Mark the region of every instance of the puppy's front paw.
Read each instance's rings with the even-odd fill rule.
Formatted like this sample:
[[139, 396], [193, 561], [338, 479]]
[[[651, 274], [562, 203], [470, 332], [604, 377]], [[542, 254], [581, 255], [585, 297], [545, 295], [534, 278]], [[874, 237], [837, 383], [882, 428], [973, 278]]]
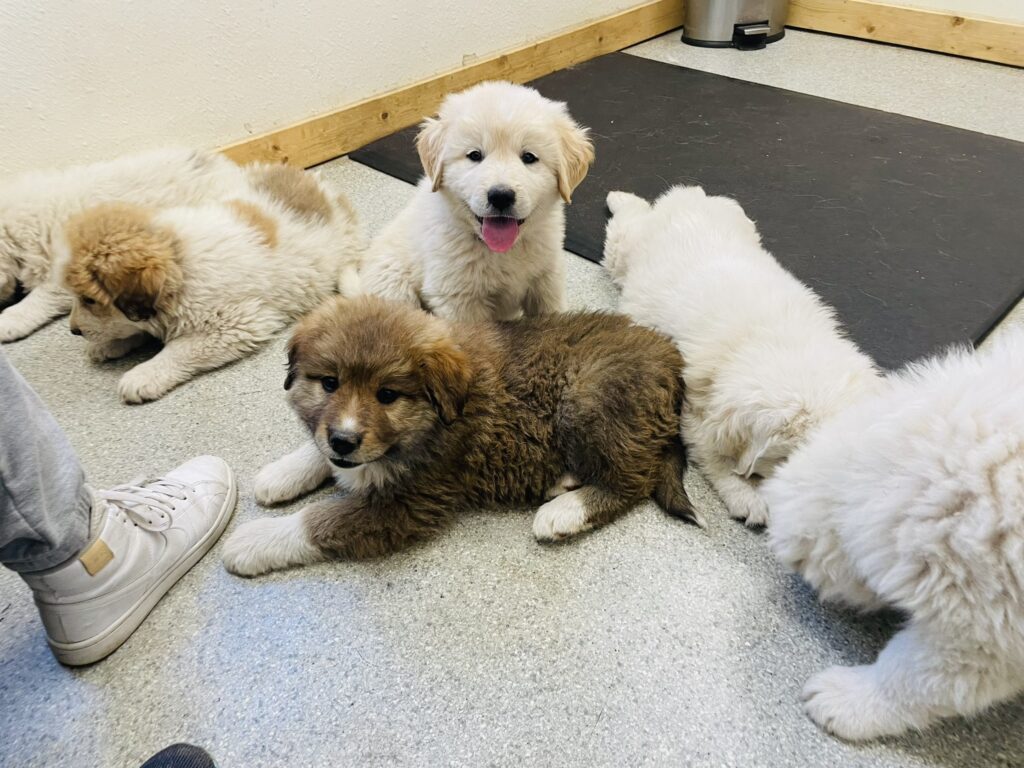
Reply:
[[588, 511], [583, 501], [583, 497], [579, 489], [563, 493], [540, 507], [535, 516], [533, 524], [533, 534], [538, 541], [554, 541], [578, 534], [591, 528]]
[[263, 518], [244, 523], [229, 536], [224, 545], [222, 559], [227, 570], [240, 576], [254, 576], [295, 565], [307, 564], [322, 559], [321, 551], [310, 543], [303, 526], [300, 512], [293, 515], [275, 518]]
[[133, 339], [114, 339], [109, 341], [99, 342], [90, 342], [87, 347], [87, 356], [94, 362], [98, 363], [121, 358], [133, 350], [139, 343]]
[[162, 381], [159, 377], [147, 364], [143, 363], [125, 373], [120, 380], [118, 387], [120, 397], [123, 402], [129, 404], [136, 404], [159, 399], [173, 387]]
[[286, 463], [285, 458], [266, 465], [258, 472], [254, 480], [254, 497], [258, 504], [268, 506], [290, 501], [304, 494], [306, 490], [296, 479], [290, 465]]
[[901, 733], [907, 729], [907, 723], [884, 699], [875, 682], [871, 666], [850, 667], [834, 666], [815, 675], [808, 681], [801, 694], [804, 710], [812, 720], [829, 733], [849, 741], [860, 741]]
[[748, 527], [763, 527], [768, 525], [769, 519], [769, 511], [767, 503], [757, 492], [751, 489], [749, 493], [745, 493], [726, 500], [726, 505], [731, 517], [744, 521]]
[[35, 329], [19, 321], [15, 318], [9, 319], [0, 314], [0, 343], [6, 343], [16, 341], [30, 334]]

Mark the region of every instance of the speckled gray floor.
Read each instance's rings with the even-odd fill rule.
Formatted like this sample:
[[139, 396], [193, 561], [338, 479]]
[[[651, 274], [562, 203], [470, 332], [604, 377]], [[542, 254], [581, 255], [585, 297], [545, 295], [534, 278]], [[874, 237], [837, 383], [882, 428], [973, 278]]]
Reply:
[[[802, 714], [796, 697], [806, 677], [832, 663], [869, 661], [895, 629], [898, 616], [866, 619], [819, 606], [810, 592], [771, 561], [760, 535], [728, 520], [700, 477], [690, 474], [691, 494], [711, 522], [706, 532], [680, 523], [645, 505], [613, 525], [566, 545], [542, 548], [531, 539], [529, 511], [472, 514], [435, 541], [381, 562], [325, 565], [249, 581], [228, 576], [214, 551], [174, 588], [124, 647], [103, 663], [81, 670], [62, 669], [49, 654], [28, 592], [14, 575], [0, 569], [0, 765], [13, 768], [72, 766], [132, 768], [167, 743], [186, 739], [210, 748], [222, 768], [293, 766], [487, 765], [900, 766], [1017, 766], [1024, 765], [1023, 700], [1003, 706], [971, 722], [953, 721], [926, 734], [856, 748], [823, 736]], [[218, 453], [233, 464], [242, 483], [234, 524], [266, 513], [251, 501], [251, 480], [259, 466], [291, 448], [301, 433], [282, 399], [283, 339], [251, 358], [203, 377], [154, 404], [125, 408], [116, 401], [115, 382], [129, 362], [95, 367], [84, 360], [80, 342], [59, 322], [6, 350], [63, 424], [95, 484], [114, 484], [144, 471], [158, 471], [200, 452]], [[636, 49], [645, 55], [1023, 139], [1024, 72], [828, 37], [793, 33], [761, 54], [704, 51], [676, 45], [676, 33]], [[402, 206], [411, 187], [343, 159], [323, 170], [352, 196], [372, 233]], [[598, 267], [568, 254], [570, 292], [574, 307], [615, 307], [615, 293]]]

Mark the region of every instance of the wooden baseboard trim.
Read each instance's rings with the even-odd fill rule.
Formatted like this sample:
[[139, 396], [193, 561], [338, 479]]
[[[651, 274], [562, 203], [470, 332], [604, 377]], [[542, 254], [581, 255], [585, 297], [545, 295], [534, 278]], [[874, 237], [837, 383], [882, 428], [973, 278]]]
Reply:
[[307, 167], [335, 158], [415, 123], [435, 112], [445, 95], [485, 80], [497, 79], [524, 82], [629, 46], [681, 26], [683, 22], [683, 4], [681, 0], [655, 0], [529, 45], [416, 83], [271, 132], [239, 141], [220, 150], [237, 162], [265, 161], [284, 162]]
[[922, 49], [1021, 67], [1024, 63], [1024, 25], [987, 19], [966, 17], [952, 14], [859, 0], [790, 0], [787, 26]]
[[[435, 111], [446, 94], [492, 78], [524, 82], [635, 44], [683, 25], [683, 0], [655, 0], [642, 5], [592, 22], [534, 43], [280, 129], [236, 142], [220, 150], [238, 162], [285, 162], [306, 167], [328, 161], [415, 123]], [[896, 6], [864, 0], [791, 0], [788, 21], [791, 27], [905, 46], [1024, 67], [1024, 25]]]

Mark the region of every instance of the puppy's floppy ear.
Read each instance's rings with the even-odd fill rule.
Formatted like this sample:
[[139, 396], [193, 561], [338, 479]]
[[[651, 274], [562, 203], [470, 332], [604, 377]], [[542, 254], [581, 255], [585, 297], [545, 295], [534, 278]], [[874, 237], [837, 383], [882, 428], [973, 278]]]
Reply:
[[575, 123], [562, 105], [563, 113], [558, 119], [556, 125], [559, 136], [560, 156], [557, 177], [559, 192], [564, 201], [570, 204], [572, 193], [585, 177], [594, 159], [594, 147], [588, 136], [588, 130]]
[[737, 460], [734, 472], [747, 478], [756, 472], [757, 464], [769, 449], [782, 447], [785, 455], [800, 443], [813, 426], [813, 421], [808, 410], [803, 407], [795, 406], [784, 410], [760, 415], [757, 422], [750, 430], [750, 437], [747, 444]]
[[468, 397], [469, 384], [472, 371], [469, 360], [463, 351], [449, 339], [443, 339], [431, 343], [423, 349], [423, 357], [420, 363], [426, 396], [445, 425], [450, 425], [461, 415]]
[[292, 387], [298, 374], [298, 348], [294, 337], [288, 347], [288, 363], [286, 376], [284, 384], [284, 388], [287, 392]]
[[307, 335], [307, 327], [308, 317], [301, 321], [294, 331], [287, 345], [287, 371], [284, 383], [284, 388], [286, 391], [291, 389], [299, 373], [299, 360], [301, 356], [301, 348]]
[[156, 314], [158, 303], [169, 279], [167, 266], [159, 263], [154, 263], [121, 275], [112, 292], [114, 296], [113, 304], [131, 321], [148, 320]]
[[443, 180], [444, 162], [444, 150], [446, 127], [443, 121], [438, 118], [428, 118], [420, 126], [421, 130], [417, 136], [415, 142], [421, 163], [425, 173], [432, 183], [432, 191], [436, 192], [441, 188]]
[[777, 438], [773, 435], [756, 438], [752, 437], [739, 457], [733, 470], [734, 473], [742, 476], [748, 479], [754, 474], [756, 465], [758, 461], [771, 446], [775, 443]]

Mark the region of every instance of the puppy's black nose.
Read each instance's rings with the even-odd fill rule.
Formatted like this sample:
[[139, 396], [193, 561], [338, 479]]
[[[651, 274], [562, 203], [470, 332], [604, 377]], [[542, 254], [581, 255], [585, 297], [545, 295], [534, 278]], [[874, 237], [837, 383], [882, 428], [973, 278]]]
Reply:
[[78, 336], [82, 336], [82, 332], [79, 328], [75, 327], [71, 327], [70, 330], [71, 334]]
[[362, 441], [362, 435], [357, 433], [349, 432], [337, 432], [331, 431], [329, 438], [329, 444], [333, 451], [339, 456], [344, 456], [349, 454], [356, 450], [360, 445]]
[[512, 207], [516, 201], [516, 192], [507, 186], [496, 186], [488, 190], [487, 198], [490, 205], [497, 211], [503, 211]]

